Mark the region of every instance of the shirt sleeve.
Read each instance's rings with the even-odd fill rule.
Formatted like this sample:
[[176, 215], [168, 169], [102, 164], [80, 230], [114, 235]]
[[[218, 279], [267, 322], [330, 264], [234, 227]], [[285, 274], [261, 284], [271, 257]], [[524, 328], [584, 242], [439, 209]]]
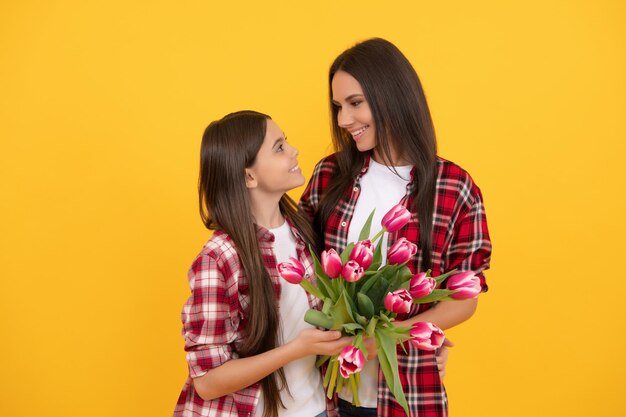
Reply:
[[488, 288], [483, 271], [489, 269], [492, 247], [489, 235], [484, 207], [482, 197], [480, 190], [476, 186], [473, 201], [469, 207], [459, 217], [453, 226], [452, 237], [447, 251], [445, 257], [445, 272], [456, 268], [459, 272], [464, 271], [474, 271], [479, 278], [481, 283], [482, 291], [487, 292]]
[[204, 375], [209, 370], [221, 365], [233, 357], [232, 341], [234, 340], [236, 327], [230, 319], [237, 314], [231, 314], [231, 306], [226, 280], [217, 261], [212, 257], [202, 253], [194, 262], [189, 271], [188, 275], [191, 294], [184, 306], [181, 316], [183, 327], [182, 333], [185, 340], [185, 348], [190, 376], [194, 378]]
[[316, 165], [306, 188], [299, 201], [299, 206], [302, 212], [311, 220], [314, 218], [319, 204], [322, 192], [328, 185], [329, 182], [332, 175], [334, 165], [334, 156], [323, 158], [317, 165]]

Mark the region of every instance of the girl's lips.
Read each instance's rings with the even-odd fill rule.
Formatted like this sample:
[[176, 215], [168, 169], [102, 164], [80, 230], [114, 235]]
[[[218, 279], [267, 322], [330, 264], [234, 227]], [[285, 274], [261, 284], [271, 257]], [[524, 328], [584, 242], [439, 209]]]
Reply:
[[291, 173], [299, 172], [301, 171], [298, 164], [297, 164], [288, 171]]

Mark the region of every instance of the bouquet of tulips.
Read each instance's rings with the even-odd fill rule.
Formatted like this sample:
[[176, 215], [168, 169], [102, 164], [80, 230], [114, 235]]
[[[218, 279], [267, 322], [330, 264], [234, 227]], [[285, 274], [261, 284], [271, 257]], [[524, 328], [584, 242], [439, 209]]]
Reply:
[[[317, 366], [329, 362], [323, 385], [329, 398], [349, 383], [353, 394], [353, 404], [359, 406], [358, 388], [360, 372], [368, 355], [363, 343], [363, 337], [375, 337], [377, 356], [387, 384], [398, 402], [409, 416], [408, 407], [399, 378], [396, 345], [409, 341], [420, 349], [432, 351], [440, 347], [445, 338], [441, 329], [431, 323], [419, 322], [410, 327], [394, 326], [394, 320], [398, 313], [408, 313], [412, 305], [433, 302], [448, 299], [463, 299], [477, 297], [481, 290], [480, 282], [473, 272], [454, 274], [454, 270], [433, 278], [429, 271], [413, 274], [405, 264], [418, 252], [416, 245], [402, 237], [392, 245], [388, 252], [386, 265], [382, 266], [381, 238], [385, 232], [396, 232], [409, 221], [411, 214], [403, 205], [397, 204], [381, 219], [382, 230], [371, 239], [367, 239], [370, 234], [373, 211], [361, 231], [358, 242], [349, 244], [340, 255], [333, 248], [321, 252], [321, 263], [311, 249], [315, 267], [317, 288], [304, 279], [306, 269], [296, 258], [278, 265], [278, 270], [282, 278], [293, 284], [300, 284], [306, 291], [323, 301], [322, 311], [311, 309], [305, 314], [305, 322], [326, 329], [339, 330], [345, 335], [355, 336], [352, 345], [345, 348], [339, 355], [320, 357]], [[448, 276], [447, 288], [437, 288]]]

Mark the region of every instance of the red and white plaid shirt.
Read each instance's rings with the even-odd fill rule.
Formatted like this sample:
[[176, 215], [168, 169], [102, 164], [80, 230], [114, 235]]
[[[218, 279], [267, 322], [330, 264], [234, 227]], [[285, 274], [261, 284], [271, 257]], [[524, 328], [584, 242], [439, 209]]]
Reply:
[[[193, 386], [192, 378], [198, 377], [232, 359], [238, 358], [238, 346], [243, 338], [249, 304], [248, 279], [243, 270], [233, 241], [224, 231], [216, 230], [203, 249], [192, 264], [188, 274], [191, 295], [185, 304], [181, 316], [183, 327], [182, 332], [185, 342], [189, 374], [178, 400], [174, 413], [174, 417], [194, 417], [201, 416], [236, 417], [253, 416], [260, 392], [260, 384], [256, 383], [246, 388], [210, 401], [204, 401], [196, 392]], [[281, 280], [278, 274], [276, 259], [273, 249], [274, 235], [267, 229], [258, 226], [257, 233], [264, 264], [268, 271], [276, 292], [277, 300], [281, 292]], [[314, 266], [306, 245], [298, 231], [290, 225], [296, 241], [296, 250], [298, 258], [306, 268], [309, 281], [315, 284]], [[307, 293], [310, 308], [321, 309], [321, 301]], [[337, 417], [333, 402], [328, 401], [328, 416]]]
[[[484, 292], [487, 288], [483, 271], [489, 268], [491, 246], [481, 193], [467, 172], [450, 161], [437, 158], [437, 175], [433, 224], [432, 275], [436, 276], [455, 268], [461, 271], [477, 271]], [[400, 379], [407, 399], [411, 416], [438, 417], [447, 415], [447, 398], [445, 388], [440, 380], [434, 352], [421, 351], [409, 343], [405, 343], [406, 355], [401, 347], [397, 348]], [[340, 253], [347, 245], [348, 230], [361, 189], [359, 183], [362, 176], [368, 171], [370, 158], [366, 158], [363, 168], [345, 192], [341, 200], [327, 221], [324, 236], [325, 248], [332, 247]], [[310, 218], [314, 217], [321, 197], [329, 185], [336, 165], [335, 155], [331, 155], [318, 163], [300, 201], [300, 206]], [[377, 415], [381, 417], [396, 416], [405, 416], [403, 409], [395, 400], [379, 370]], [[419, 227], [417, 213], [413, 212], [412, 217], [407, 225], [389, 236], [389, 246], [403, 236], [415, 244], [419, 243]], [[406, 264], [414, 274], [421, 271], [422, 256], [420, 251]], [[409, 195], [416, 184], [412, 180], [407, 186], [407, 194], [399, 201], [412, 212], [413, 200]], [[433, 305], [414, 305], [409, 315], [400, 315], [398, 319], [403, 320], [431, 307]], [[414, 179], [414, 170], [410, 173]]]

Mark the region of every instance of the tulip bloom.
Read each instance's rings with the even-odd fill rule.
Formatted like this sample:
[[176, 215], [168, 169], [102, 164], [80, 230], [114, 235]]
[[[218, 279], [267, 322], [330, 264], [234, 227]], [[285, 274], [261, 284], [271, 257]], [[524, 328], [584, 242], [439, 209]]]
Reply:
[[407, 224], [411, 217], [411, 213], [401, 204], [396, 204], [390, 211], [386, 213], [381, 222], [382, 227], [388, 232], [392, 233], [400, 229]]
[[473, 271], [467, 271], [451, 276], [447, 282], [447, 289], [452, 290], [456, 290], [456, 292], [450, 295], [450, 297], [459, 300], [464, 299], [475, 298], [480, 294], [481, 290], [480, 280]]
[[339, 367], [339, 372], [343, 378], [349, 378], [350, 375], [361, 371], [365, 362], [365, 358], [363, 352], [359, 349], [353, 346], [346, 346], [341, 352], [338, 357]]
[[412, 256], [416, 254], [417, 250], [417, 246], [403, 237], [396, 241], [393, 245], [389, 250], [387, 258], [389, 264], [396, 265], [402, 264], [408, 261]]
[[355, 282], [362, 278], [364, 274], [364, 269], [356, 262], [351, 260], [347, 262], [342, 271], [342, 275], [344, 279], [348, 282]]
[[417, 322], [411, 327], [410, 334], [413, 338], [411, 341], [417, 348], [428, 351], [433, 351], [439, 348], [444, 343], [445, 336], [442, 330], [432, 323], [426, 322]]
[[436, 281], [433, 277], [428, 277], [426, 273], [422, 272], [415, 275], [411, 278], [409, 292], [413, 298], [418, 299], [426, 296], [432, 293], [436, 286]]
[[374, 249], [372, 242], [369, 240], [364, 240], [356, 243], [350, 255], [350, 259], [356, 262], [363, 267], [365, 271], [371, 264], [373, 259]]
[[326, 275], [332, 279], [337, 278], [341, 274], [343, 267], [341, 258], [334, 249], [330, 249], [327, 251], [323, 251], [321, 255], [321, 265], [323, 270]]
[[385, 308], [393, 313], [408, 313], [412, 305], [413, 298], [407, 289], [403, 288], [387, 294], [384, 300], [384, 304]]
[[277, 268], [280, 276], [287, 281], [293, 284], [300, 284], [304, 277], [306, 272], [304, 267], [300, 261], [294, 257], [290, 257], [290, 260], [287, 262], [280, 263]]

